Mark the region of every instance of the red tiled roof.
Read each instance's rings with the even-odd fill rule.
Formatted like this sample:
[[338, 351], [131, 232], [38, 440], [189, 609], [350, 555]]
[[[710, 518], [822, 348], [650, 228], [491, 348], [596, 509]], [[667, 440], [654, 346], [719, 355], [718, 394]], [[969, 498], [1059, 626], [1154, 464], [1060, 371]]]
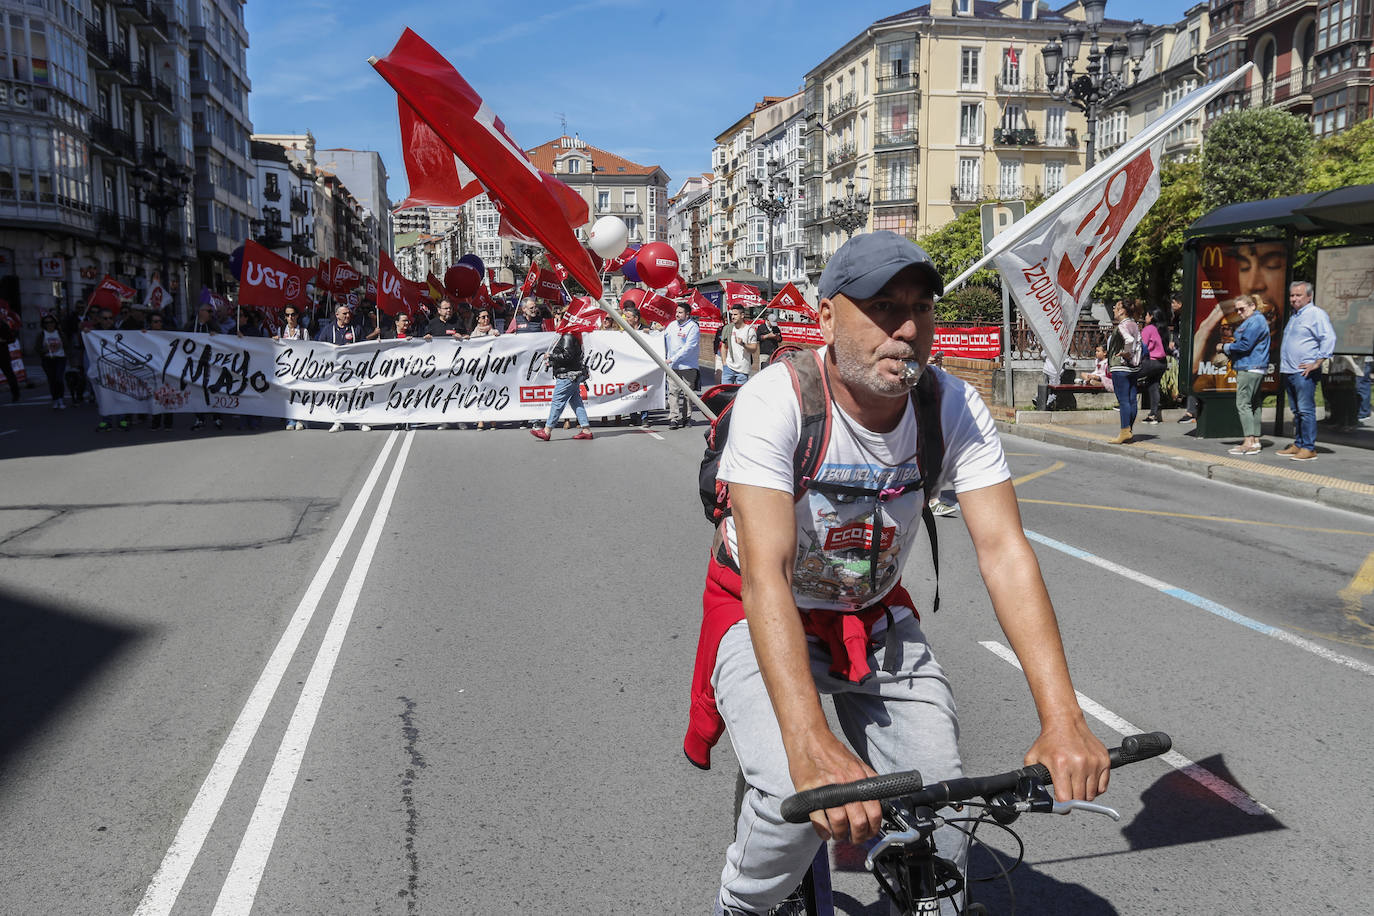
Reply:
[[[608, 174], [649, 175], [659, 168], [657, 165], [642, 165], [587, 144], [578, 150], [590, 156], [594, 167]], [[571, 151], [563, 147], [562, 140], [573, 138], [559, 137], [525, 152], [536, 167], [551, 174], [555, 173], [554, 162], [557, 157]]]

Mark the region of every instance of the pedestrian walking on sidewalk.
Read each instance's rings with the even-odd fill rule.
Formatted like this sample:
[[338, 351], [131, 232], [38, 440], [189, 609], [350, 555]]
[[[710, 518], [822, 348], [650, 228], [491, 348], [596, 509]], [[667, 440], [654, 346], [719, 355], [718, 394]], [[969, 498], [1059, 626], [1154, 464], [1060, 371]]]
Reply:
[[1109, 340], [1107, 349], [1109, 369], [1119, 407], [1120, 431], [1116, 439], [1108, 440], [1112, 444], [1124, 444], [1130, 442], [1133, 436], [1133, 426], [1138, 412], [1138, 393], [1136, 373], [1142, 363], [1144, 351], [1140, 328], [1137, 323], [1141, 310], [1139, 304], [1133, 300], [1118, 300], [1113, 309], [1113, 317], [1117, 323]]
[[1217, 351], [1230, 358], [1237, 377], [1236, 408], [1244, 439], [1241, 444], [1229, 450], [1232, 455], [1254, 455], [1260, 453], [1262, 446], [1260, 440], [1261, 427], [1260, 408], [1263, 398], [1261, 384], [1268, 367], [1270, 338], [1268, 324], [1260, 311], [1260, 294], [1238, 296], [1234, 302], [1236, 311], [1241, 320], [1234, 333], [1232, 343], [1216, 344]]
[[1280, 372], [1294, 417], [1295, 434], [1293, 443], [1277, 453], [1292, 460], [1307, 461], [1316, 460], [1315, 442], [1316, 428], [1315, 391], [1322, 378], [1323, 363], [1332, 356], [1335, 343], [1335, 333], [1327, 312], [1313, 304], [1313, 285], [1306, 281], [1296, 281], [1291, 284], [1289, 295], [1292, 312], [1285, 328], [1281, 346]]

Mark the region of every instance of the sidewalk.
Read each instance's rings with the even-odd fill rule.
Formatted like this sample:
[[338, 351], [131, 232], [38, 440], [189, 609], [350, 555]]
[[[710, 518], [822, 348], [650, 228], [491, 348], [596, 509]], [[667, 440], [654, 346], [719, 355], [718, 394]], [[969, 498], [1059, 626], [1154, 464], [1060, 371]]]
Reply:
[[1004, 436], [1016, 436], [1148, 462], [1269, 493], [1309, 500], [1374, 517], [1374, 421], [1345, 431], [1325, 422], [1318, 422], [1316, 460], [1304, 462], [1291, 461], [1275, 453], [1291, 443], [1291, 414], [1286, 419], [1286, 437], [1273, 437], [1273, 408], [1264, 411], [1262, 453], [1251, 457], [1231, 456], [1226, 451], [1240, 442], [1239, 438], [1204, 439], [1196, 437], [1194, 424], [1176, 422], [1182, 410], [1163, 411], [1165, 422], [1157, 424], [1136, 423], [1134, 441], [1124, 446], [1108, 444], [1120, 430], [1117, 411], [1017, 411], [1015, 422], [999, 420], [997, 424]]

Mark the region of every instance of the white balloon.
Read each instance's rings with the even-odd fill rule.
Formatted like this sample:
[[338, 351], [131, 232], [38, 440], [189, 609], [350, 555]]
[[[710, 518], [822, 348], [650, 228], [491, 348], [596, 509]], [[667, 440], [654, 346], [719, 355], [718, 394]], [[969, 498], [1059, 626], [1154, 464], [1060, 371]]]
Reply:
[[589, 248], [602, 258], [610, 258], [621, 254], [628, 245], [628, 228], [622, 219], [612, 215], [607, 215], [598, 219], [593, 226], [589, 235]]

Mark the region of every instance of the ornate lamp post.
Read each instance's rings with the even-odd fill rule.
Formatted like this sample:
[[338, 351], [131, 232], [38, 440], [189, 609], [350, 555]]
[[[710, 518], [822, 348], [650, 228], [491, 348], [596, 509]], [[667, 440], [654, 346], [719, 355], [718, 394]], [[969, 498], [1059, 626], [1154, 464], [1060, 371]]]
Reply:
[[830, 218], [837, 227], [846, 233], [847, 238], [851, 238], [855, 231], [864, 226], [867, 221], [870, 202], [868, 194], [855, 194], [855, 181], [851, 178], [845, 182], [846, 195], [842, 197], [833, 197], [828, 203]]
[[768, 182], [766, 188], [761, 178], [749, 177], [746, 182], [752, 206], [764, 215], [767, 221], [767, 263], [768, 267], [767, 300], [771, 302], [774, 294], [774, 271], [773, 267], [774, 249], [774, 226], [792, 205], [793, 184], [788, 174], [775, 175], [780, 163], [771, 157], [767, 162]]
[[159, 238], [161, 275], [169, 290], [173, 288], [169, 266], [167, 235], [175, 229], [168, 224], [167, 216], [170, 212], [184, 210], [192, 175], [190, 170], [181, 167], [171, 160], [163, 150], [157, 149], [152, 152], [151, 180], [138, 173], [135, 174], [135, 188], [138, 200], [156, 214], [157, 218], [154, 230]]
[[[1091, 168], [1095, 164], [1097, 123], [1102, 108], [1129, 87], [1124, 75], [1124, 66], [1128, 55], [1132, 64], [1131, 84], [1138, 79], [1149, 29], [1137, 18], [1125, 35], [1125, 43], [1118, 37], [1104, 49], [1099, 49], [1098, 38], [1108, 0], [1083, 0], [1082, 5], [1086, 16], [1087, 32], [1075, 23], [1059, 36], [1059, 42], [1053, 40], [1041, 50], [1051, 96], [1070, 103], [1084, 112], [1087, 118], [1087, 142], [1086, 167]], [[1076, 76], [1074, 69], [1085, 35], [1090, 41], [1084, 72]], [[1058, 86], [1061, 64], [1066, 64], [1064, 85]]]

